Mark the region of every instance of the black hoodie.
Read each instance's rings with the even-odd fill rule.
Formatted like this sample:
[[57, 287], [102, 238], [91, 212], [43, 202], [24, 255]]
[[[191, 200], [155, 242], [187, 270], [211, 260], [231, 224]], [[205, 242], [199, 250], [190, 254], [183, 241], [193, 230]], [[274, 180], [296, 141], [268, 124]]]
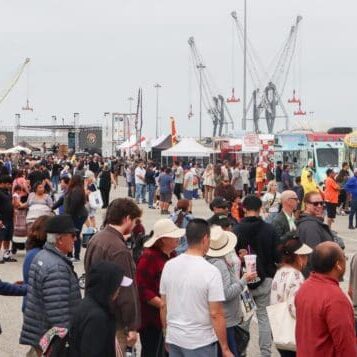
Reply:
[[240, 249], [246, 249], [251, 254], [257, 254], [257, 274], [261, 280], [258, 282], [253, 284], [249, 284], [249, 287], [253, 289], [257, 287], [268, 277], [273, 278], [276, 271], [276, 264], [278, 260], [276, 248], [279, 240], [272, 226], [261, 219], [257, 217], [246, 217], [242, 219], [237, 227], [237, 232], [238, 240], [236, 248], [238, 254]]
[[111, 297], [120, 285], [124, 273], [113, 263], [103, 261], [94, 265], [87, 276], [87, 280], [86, 295], [79, 305], [74, 315], [70, 332], [70, 357], [115, 357], [115, 338], [116, 330], [115, 317], [111, 310]]

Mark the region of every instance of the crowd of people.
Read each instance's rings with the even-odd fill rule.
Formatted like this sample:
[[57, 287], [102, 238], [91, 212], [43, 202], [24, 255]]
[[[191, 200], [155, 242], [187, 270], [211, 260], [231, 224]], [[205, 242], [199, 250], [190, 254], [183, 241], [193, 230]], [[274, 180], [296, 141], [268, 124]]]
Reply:
[[[351, 174], [347, 163], [337, 172], [328, 168], [323, 186], [314, 181], [313, 162], [309, 161], [299, 177], [292, 178], [288, 166], [278, 162], [274, 170], [267, 169], [265, 163], [249, 164], [223, 162], [215, 165], [176, 161], [171, 166], [162, 166], [150, 161], [112, 158], [106, 159], [96, 156], [64, 158], [49, 155], [40, 160], [30, 157], [6, 157], [0, 164], [0, 223], [1, 263], [16, 262], [17, 244], [13, 238], [22, 234], [26, 242], [26, 254], [23, 264], [23, 281], [15, 284], [0, 281], [0, 295], [24, 296], [22, 310], [24, 319], [19, 342], [30, 347], [27, 356], [60, 356], [60, 352], [72, 356], [123, 356], [140, 340], [142, 357], [217, 357], [245, 356], [247, 352], [253, 314], [258, 320], [260, 356], [271, 356], [274, 342], [281, 356], [356, 356], [357, 280], [357, 255], [352, 257], [348, 296], [339, 288], [347, 267], [343, 240], [332, 227], [337, 214], [349, 215], [349, 229], [357, 227], [357, 169]], [[213, 213], [209, 219], [198, 218], [192, 202], [203, 198]], [[143, 227], [142, 218], [144, 206], [158, 210], [158, 218], [153, 227]], [[116, 189], [119, 175], [124, 176], [127, 187], [127, 196], [109, 200], [111, 188]], [[84, 256], [85, 292], [83, 300], [73, 263], [78, 263]], [[90, 228], [92, 233], [84, 254], [81, 250], [84, 231]], [[99, 228], [96, 221], [98, 210], [103, 210], [104, 220]]]

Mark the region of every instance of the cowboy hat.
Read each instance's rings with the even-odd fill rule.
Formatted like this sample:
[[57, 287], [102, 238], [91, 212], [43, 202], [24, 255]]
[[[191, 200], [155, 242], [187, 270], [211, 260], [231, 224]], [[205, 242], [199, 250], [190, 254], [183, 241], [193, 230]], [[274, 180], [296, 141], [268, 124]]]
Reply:
[[148, 248], [153, 246], [159, 239], [164, 238], [180, 238], [185, 235], [185, 229], [178, 228], [171, 220], [166, 218], [167, 219], [161, 219], [157, 221], [154, 225], [153, 230], [153, 236], [144, 243], [144, 247]]
[[224, 256], [230, 252], [234, 249], [237, 243], [237, 238], [235, 234], [229, 231], [224, 231], [221, 227], [216, 225], [211, 227], [210, 238], [210, 247], [207, 253], [207, 256], [214, 257], [220, 257]]

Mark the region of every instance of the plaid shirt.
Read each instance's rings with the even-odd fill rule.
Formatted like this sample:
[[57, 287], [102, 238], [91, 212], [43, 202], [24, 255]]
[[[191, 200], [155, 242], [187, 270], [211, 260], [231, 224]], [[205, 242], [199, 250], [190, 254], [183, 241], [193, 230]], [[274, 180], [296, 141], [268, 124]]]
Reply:
[[160, 319], [160, 310], [152, 305], [148, 304], [148, 302], [155, 297], [159, 296], [159, 290], [161, 275], [165, 264], [168, 260], [176, 255], [174, 251], [169, 257], [160, 250], [155, 248], [148, 248], [143, 251], [143, 253], [138, 260], [136, 276], [138, 287], [141, 306], [141, 310], [142, 322], [141, 329], [151, 327], [155, 327], [161, 329], [162, 327]]

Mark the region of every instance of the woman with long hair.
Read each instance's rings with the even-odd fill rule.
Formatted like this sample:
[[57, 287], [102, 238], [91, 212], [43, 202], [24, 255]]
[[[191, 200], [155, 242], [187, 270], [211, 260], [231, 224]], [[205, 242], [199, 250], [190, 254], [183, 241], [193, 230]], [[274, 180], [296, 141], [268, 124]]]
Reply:
[[277, 190], [278, 186], [275, 180], [270, 180], [267, 186], [267, 191], [262, 198], [262, 200], [263, 206], [262, 204], [264, 218], [267, 223], [271, 223], [276, 215], [278, 215], [279, 211], [280, 211], [281, 199], [281, 195]]
[[[83, 179], [78, 175], [74, 175], [71, 179], [69, 184], [68, 189], [64, 197], [64, 213], [68, 214], [71, 216], [76, 229], [77, 229], [76, 238], [74, 245], [74, 257], [73, 262], [79, 262], [80, 258], [80, 254], [81, 242], [80, 236], [83, 225], [87, 219], [88, 215], [88, 211], [85, 207], [86, 202], [86, 198]], [[71, 253], [70, 256], [72, 258]]]
[[109, 203], [109, 199], [111, 187], [111, 183], [112, 184], [116, 187], [116, 182], [115, 184], [114, 176], [111, 172], [108, 163], [104, 163], [102, 171], [99, 175], [99, 180], [100, 178], [99, 184], [99, 188], [102, 196], [103, 202], [103, 207], [101, 208], [105, 209], [108, 207]]
[[213, 192], [216, 185], [214, 174], [214, 168], [212, 164], [208, 164], [203, 174], [204, 197], [206, 202], [206, 203], [210, 204], [212, 200], [213, 196]]

